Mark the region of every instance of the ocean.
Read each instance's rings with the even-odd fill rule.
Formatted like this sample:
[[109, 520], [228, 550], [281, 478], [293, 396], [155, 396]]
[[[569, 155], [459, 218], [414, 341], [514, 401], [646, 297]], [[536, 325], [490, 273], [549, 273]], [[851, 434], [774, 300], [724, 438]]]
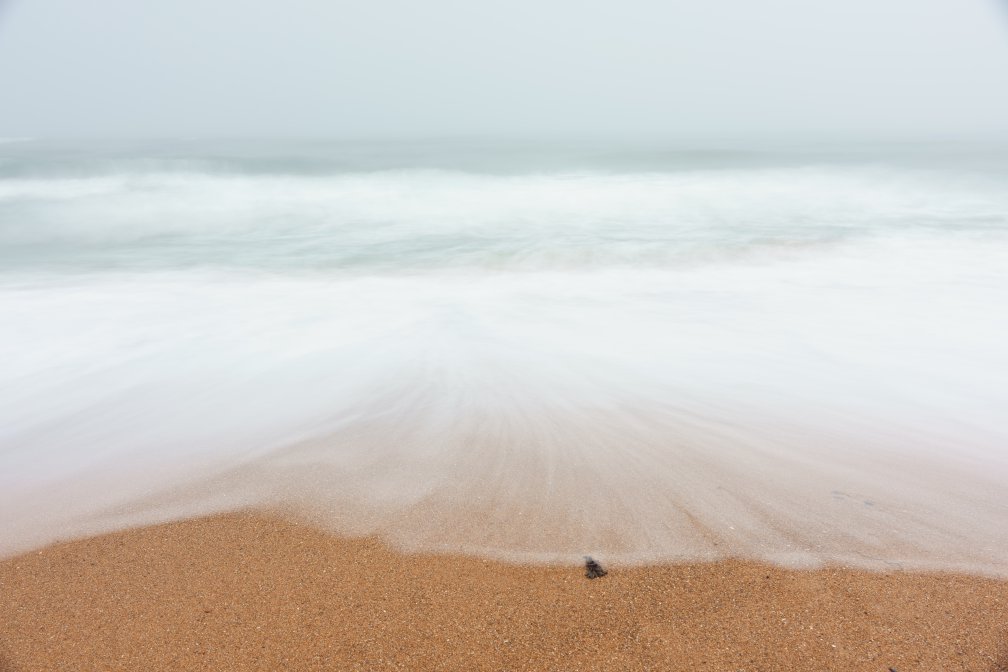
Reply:
[[408, 550], [470, 553], [519, 561], [577, 562], [588, 552], [607, 561], [643, 563], [745, 556], [799, 567], [831, 562], [878, 568], [920, 567], [1008, 573], [1008, 146], [949, 143], [696, 144], [649, 141], [450, 141], [1, 141], [0, 151], [0, 554], [11, 554], [67, 537], [250, 506], [295, 516], [342, 534], [373, 534]]

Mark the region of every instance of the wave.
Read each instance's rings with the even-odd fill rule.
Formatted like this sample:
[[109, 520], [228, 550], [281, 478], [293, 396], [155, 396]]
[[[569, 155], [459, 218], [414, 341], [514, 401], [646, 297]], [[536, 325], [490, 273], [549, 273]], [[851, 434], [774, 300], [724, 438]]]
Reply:
[[516, 560], [575, 561], [585, 553], [626, 563], [742, 556], [800, 565], [823, 562], [1008, 572], [1007, 506], [1000, 487], [1008, 473], [1007, 394], [999, 373], [1008, 369], [1007, 192], [995, 173], [857, 165], [502, 173], [408, 169], [309, 174], [137, 171], [0, 178], [0, 519], [5, 531], [0, 553], [13, 553], [69, 535], [241, 507], [280, 509], [343, 533], [377, 534], [404, 548], [477, 553]]
[[860, 237], [939, 230], [944, 235], [1006, 232], [1008, 223], [1008, 196], [997, 179], [863, 168], [760, 169], [619, 174], [576, 173], [499, 176], [437, 171], [387, 172], [318, 177], [185, 174], [131, 174], [75, 179], [0, 179], [0, 241], [9, 265], [107, 267], [238, 266], [254, 268], [375, 269], [389, 272], [448, 267], [537, 268], [584, 266], [653, 266], [698, 262], [763, 250], [775, 254]]
[[708, 264], [689, 268], [339, 277], [186, 272], [27, 278], [3, 286], [0, 302], [10, 328], [0, 333], [0, 468], [7, 552], [62, 535], [243, 506], [280, 507], [345, 533], [375, 533], [407, 548], [476, 552], [510, 559], [565, 560], [589, 551], [614, 560], [647, 561], [741, 555], [797, 564], [831, 561], [1004, 571], [1006, 507], [1000, 484], [1008, 473], [1007, 435], [1002, 413], [1008, 399], [997, 373], [1007, 368], [1004, 245], [939, 241], [913, 247], [897, 239], [888, 245], [858, 244], [770, 264]]

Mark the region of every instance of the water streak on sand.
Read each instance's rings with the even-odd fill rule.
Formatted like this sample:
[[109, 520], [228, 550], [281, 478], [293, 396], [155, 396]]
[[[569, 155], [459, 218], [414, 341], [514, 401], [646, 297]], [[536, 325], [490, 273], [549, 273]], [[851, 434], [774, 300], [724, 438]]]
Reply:
[[17, 142], [0, 163], [0, 306], [7, 326], [0, 333], [0, 553], [12, 553], [68, 535], [246, 506], [284, 509], [341, 532], [378, 533], [402, 547], [479, 553], [512, 559], [578, 561], [588, 552], [608, 562], [747, 556], [800, 565], [831, 560], [874, 566], [956, 567], [991, 573], [1008, 572], [1008, 504], [1000, 486], [1007, 474], [1008, 346], [1008, 194], [1004, 161], [943, 162], [768, 159], [680, 156], [666, 166], [529, 170], [396, 164], [387, 170], [303, 161], [279, 170], [259, 157], [167, 158], [135, 154], [82, 158]]

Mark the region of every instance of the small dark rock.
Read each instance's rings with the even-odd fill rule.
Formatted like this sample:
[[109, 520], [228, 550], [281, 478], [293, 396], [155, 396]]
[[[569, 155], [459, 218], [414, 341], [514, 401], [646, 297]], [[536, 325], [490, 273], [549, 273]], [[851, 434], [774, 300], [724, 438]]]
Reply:
[[585, 556], [585, 564], [586, 572], [585, 576], [589, 579], [599, 578], [605, 576], [608, 572], [599, 563], [589, 556]]

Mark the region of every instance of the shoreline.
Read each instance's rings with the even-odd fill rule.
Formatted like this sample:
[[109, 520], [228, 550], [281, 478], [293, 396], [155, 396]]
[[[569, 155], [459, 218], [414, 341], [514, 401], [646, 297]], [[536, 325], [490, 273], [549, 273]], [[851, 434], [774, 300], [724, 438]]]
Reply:
[[0, 561], [0, 672], [52, 669], [589, 669], [928, 670], [941, 669], [1008, 670], [1008, 580], [942, 572], [899, 571], [882, 573], [841, 567], [795, 570], [744, 560], [645, 566], [607, 566], [608, 576], [589, 581], [580, 567], [512, 564], [459, 555], [404, 554], [371, 537], [339, 538], [293, 520], [239, 512], [138, 528], [59, 544]]

